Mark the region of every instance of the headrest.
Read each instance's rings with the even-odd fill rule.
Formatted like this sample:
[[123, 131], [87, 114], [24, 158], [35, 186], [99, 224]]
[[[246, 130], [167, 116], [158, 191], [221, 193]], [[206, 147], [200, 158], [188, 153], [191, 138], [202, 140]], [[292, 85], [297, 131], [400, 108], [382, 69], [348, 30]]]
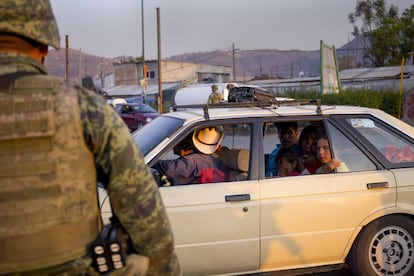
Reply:
[[244, 172], [248, 172], [249, 166], [249, 151], [246, 149], [229, 149], [224, 147], [219, 151], [217, 153], [218, 157], [221, 159], [226, 166], [233, 170], [243, 171]]

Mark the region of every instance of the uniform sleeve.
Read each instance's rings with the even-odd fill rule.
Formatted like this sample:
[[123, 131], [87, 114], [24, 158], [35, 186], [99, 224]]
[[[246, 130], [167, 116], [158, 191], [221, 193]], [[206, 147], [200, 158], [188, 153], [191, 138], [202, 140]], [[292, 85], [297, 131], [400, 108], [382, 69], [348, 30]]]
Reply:
[[181, 275], [180, 269], [174, 246], [172, 233], [168, 218], [157, 186], [145, 162], [125, 124], [112, 107], [105, 102], [101, 96], [91, 92], [80, 90], [79, 99], [85, 139], [87, 144], [94, 156], [97, 169], [107, 180], [107, 187], [113, 211], [117, 216], [132, 240], [135, 250], [140, 254], [150, 258], [149, 275]]

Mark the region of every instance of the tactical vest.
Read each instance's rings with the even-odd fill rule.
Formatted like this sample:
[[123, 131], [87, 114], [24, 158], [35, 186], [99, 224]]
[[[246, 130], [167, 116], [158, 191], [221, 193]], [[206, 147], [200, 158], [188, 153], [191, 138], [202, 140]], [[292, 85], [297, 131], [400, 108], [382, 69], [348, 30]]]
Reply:
[[65, 85], [57, 78], [43, 75], [23, 76], [11, 81], [9, 87], [0, 87], [0, 273], [7, 273], [31, 270], [58, 265], [86, 255], [88, 243], [94, 240], [99, 231], [100, 223], [96, 187], [96, 175], [93, 157], [84, 142], [80, 117], [80, 110], [76, 90]]

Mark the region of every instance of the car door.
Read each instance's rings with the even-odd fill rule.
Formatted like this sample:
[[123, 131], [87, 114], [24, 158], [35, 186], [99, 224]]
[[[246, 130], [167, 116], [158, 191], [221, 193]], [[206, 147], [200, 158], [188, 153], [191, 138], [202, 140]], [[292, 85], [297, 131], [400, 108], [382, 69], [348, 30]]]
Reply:
[[[256, 270], [259, 266], [259, 241], [260, 193], [257, 180], [251, 180], [240, 181], [202, 184], [194, 184], [166, 187], [161, 187], [160, 191], [173, 229], [175, 244], [182, 269], [185, 275], [204, 275], [230, 273]], [[223, 125], [226, 133], [221, 145], [230, 148], [238, 147], [250, 150], [251, 133], [251, 124]], [[163, 158], [172, 158], [171, 149]], [[192, 132], [188, 130], [185, 136]]]
[[331, 153], [334, 158], [342, 158], [342, 162], [346, 163], [348, 167], [348, 172], [336, 172], [328, 174], [319, 174], [268, 178], [260, 180], [261, 199], [261, 220], [260, 224], [261, 246], [261, 269], [288, 269], [339, 263], [343, 262], [362, 222], [369, 217], [373, 217], [381, 215], [384, 209], [395, 206], [396, 202], [396, 186], [393, 174], [380, 166], [369, 153], [360, 148], [339, 129], [329, 122], [322, 120], [316, 123], [322, 130], [327, 132], [331, 143]]

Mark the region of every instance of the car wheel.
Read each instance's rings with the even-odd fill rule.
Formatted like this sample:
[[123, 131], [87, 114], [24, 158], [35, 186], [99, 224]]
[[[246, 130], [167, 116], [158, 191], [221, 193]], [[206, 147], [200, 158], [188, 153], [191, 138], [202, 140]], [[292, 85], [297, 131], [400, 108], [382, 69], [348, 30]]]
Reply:
[[366, 226], [361, 232], [359, 236], [353, 245], [348, 261], [349, 268], [354, 275], [414, 275], [414, 222], [408, 217], [401, 215], [393, 215], [384, 217], [373, 222]]

